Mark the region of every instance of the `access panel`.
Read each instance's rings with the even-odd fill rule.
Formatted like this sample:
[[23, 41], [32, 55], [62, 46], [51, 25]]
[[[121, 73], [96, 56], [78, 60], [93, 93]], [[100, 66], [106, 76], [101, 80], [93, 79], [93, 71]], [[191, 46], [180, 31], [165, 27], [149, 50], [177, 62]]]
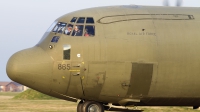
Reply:
[[153, 64], [139, 63], [132, 63], [132, 69], [131, 78], [130, 87], [128, 91], [127, 95], [132, 97], [135, 98], [147, 96], [150, 88], [152, 78], [153, 70]]

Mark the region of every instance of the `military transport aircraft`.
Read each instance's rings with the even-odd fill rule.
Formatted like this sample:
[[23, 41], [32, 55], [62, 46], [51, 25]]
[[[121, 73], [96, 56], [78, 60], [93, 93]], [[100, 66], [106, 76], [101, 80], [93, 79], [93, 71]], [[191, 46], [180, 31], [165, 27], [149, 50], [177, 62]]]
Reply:
[[198, 108], [200, 104], [200, 29], [200, 9], [196, 8], [149, 6], [125, 5], [119, 6], [111, 6], [91, 8], [77, 11], [67, 14], [57, 19], [50, 27], [39, 42], [34, 47], [17, 52], [10, 58], [7, 64], [7, 74], [12, 80], [27, 86], [43, 93], [62, 99], [74, 102], [80, 101], [77, 107], [77, 112], [102, 112], [109, 109], [111, 105], [118, 106], [193, 106], [194, 110]]

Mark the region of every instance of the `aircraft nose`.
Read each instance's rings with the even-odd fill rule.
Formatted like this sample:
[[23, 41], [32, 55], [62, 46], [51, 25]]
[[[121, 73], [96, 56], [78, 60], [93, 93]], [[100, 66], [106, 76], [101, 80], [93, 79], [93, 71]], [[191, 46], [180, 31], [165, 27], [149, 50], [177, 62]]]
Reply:
[[8, 61], [7, 64], [6, 71], [9, 78], [14, 81], [28, 86], [32, 84], [30, 83], [35, 83], [36, 79], [40, 81], [41, 80], [45, 81], [46, 80], [51, 80], [49, 79], [52, 72], [53, 61], [51, 57], [42, 49], [39, 47], [34, 47], [32, 48], [26, 49], [18, 52], [12, 55]]
[[18, 70], [17, 69], [17, 62], [18, 64], [17, 59], [19, 59], [18, 56], [19, 58], [19, 53], [15, 53], [17, 54], [12, 55], [12, 58], [11, 56], [7, 63], [6, 70], [7, 74], [10, 79], [14, 81], [16, 77], [16, 75], [15, 75]]

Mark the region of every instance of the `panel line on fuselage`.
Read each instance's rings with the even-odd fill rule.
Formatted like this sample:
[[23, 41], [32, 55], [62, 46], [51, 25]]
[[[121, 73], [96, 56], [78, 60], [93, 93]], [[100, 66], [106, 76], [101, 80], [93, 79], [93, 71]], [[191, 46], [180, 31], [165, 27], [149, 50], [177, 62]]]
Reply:
[[[128, 21], [137, 20], [193, 20], [195, 19], [193, 15], [185, 14], [128, 14], [124, 15], [120, 15], [106, 16], [101, 18], [96, 22], [103, 24], [108, 24], [118, 22]], [[130, 19], [123, 18], [121, 17], [127, 17]]]

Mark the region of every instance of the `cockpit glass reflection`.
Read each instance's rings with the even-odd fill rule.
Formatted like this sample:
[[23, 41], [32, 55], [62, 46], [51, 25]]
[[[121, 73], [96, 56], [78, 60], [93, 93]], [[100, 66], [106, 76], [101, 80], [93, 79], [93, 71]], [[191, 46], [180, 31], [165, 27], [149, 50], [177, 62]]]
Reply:
[[77, 22], [78, 23], [84, 23], [85, 21], [85, 17], [80, 17]]
[[57, 23], [57, 21], [54, 21], [51, 25], [47, 30], [46, 32], [51, 32], [51, 31]]
[[70, 22], [73, 23], [75, 23], [77, 19], [77, 17], [73, 17]]
[[56, 33], [63, 34], [69, 36], [78, 36], [91, 37], [95, 36], [95, 29], [94, 18], [92, 17], [73, 17], [68, 24], [68, 22], [59, 22], [55, 21], [48, 30], [49, 32], [50, 30], [56, 34]]
[[67, 24], [68, 23], [60, 22], [54, 27], [53, 32], [59, 33], [63, 33], [64, 30]]

